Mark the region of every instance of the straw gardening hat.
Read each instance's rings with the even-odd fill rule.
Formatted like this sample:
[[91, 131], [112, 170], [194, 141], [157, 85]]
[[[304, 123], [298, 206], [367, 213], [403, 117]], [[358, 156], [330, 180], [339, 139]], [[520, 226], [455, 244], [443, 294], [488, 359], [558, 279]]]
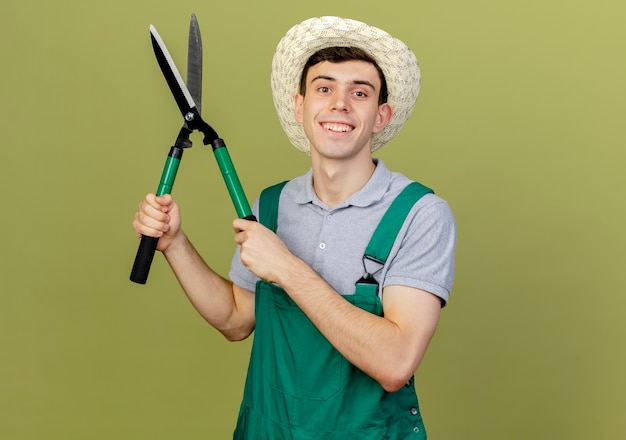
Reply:
[[395, 136], [407, 120], [415, 104], [420, 89], [420, 72], [418, 63], [414, 54], [404, 43], [380, 29], [355, 20], [336, 17], [320, 17], [309, 19], [292, 27], [280, 41], [273, 58], [271, 80], [273, 98], [280, 122], [288, 137], [295, 147], [306, 153], [310, 153], [310, 145], [303, 128], [296, 120], [294, 114], [294, 95], [299, 92], [300, 77], [305, 64], [312, 54], [321, 49], [334, 46], [357, 47], [367, 52], [377, 63], [383, 72], [387, 83], [388, 91], [388, 103], [393, 107], [393, 117], [384, 130], [372, 136], [372, 152], [389, 141]]

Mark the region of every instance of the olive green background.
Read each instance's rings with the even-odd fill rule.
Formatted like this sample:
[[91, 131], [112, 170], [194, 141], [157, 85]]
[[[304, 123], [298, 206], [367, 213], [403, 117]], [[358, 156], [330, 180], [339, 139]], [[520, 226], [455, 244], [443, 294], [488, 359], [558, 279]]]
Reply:
[[[130, 224], [137, 205], [146, 192], [155, 191], [165, 159], [182, 121], [155, 61], [149, 39], [148, 25], [155, 24], [184, 74], [189, 13], [198, 15], [205, 46], [203, 114], [225, 139], [251, 202], [266, 185], [307, 171], [309, 159], [289, 145], [276, 119], [269, 84], [271, 59], [276, 42], [294, 23], [316, 15], [342, 15], [370, 22], [403, 39], [416, 53], [422, 67], [422, 91], [412, 118], [395, 140], [377, 153], [392, 168], [435, 188], [453, 206], [459, 229], [456, 283], [436, 336], [416, 378], [429, 436], [435, 440], [481, 439], [622, 439], [626, 428], [625, 280], [625, 158], [626, 3], [617, 0], [441, 1], [317, 1], [219, 2], [181, 1], [36, 2], [4, 0], [0, 9], [1, 254], [0, 266], [0, 439], [225, 439], [232, 435], [251, 342], [228, 343], [200, 319], [186, 300], [160, 254], [156, 257], [147, 286], [138, 286], [127, 280], [137, 244]], [[234, 244], [230, 224], [235, 215], [210, 149], [194, 134], [194, 148], [185, 152], [174, 191], [182, 207], [185, 228], [209, 263], [226, 274]]]

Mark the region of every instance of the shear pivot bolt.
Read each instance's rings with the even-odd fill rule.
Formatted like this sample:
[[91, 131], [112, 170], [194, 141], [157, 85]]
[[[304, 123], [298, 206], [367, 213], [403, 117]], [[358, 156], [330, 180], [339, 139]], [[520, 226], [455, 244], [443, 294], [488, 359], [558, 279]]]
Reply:
[[194, 120], [195, 117], [193, 113], [191, 112], [189, 112], [184, 116], [185, 120], [189, 122]]

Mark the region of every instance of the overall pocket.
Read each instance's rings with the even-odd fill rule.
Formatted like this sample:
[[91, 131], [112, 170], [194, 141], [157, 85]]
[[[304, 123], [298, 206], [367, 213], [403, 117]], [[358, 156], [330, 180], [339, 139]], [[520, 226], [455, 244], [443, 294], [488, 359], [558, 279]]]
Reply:
[[271, 329], [272, 334], [271, 343], [272, 347], [267, 349], [273, 351], [272, 362], [274, 366], [274, 380], [273, 387], [283, 393], [294, 397], [315, 400], [326, 400], [340, 391], [347, 361], [328, 341], [319, 331], [302, 311], [287, 295], [282, 289], [273, 287], [272, 298], [275, 312], [267, 324]]
[[[264, 332], [263, 345], [263, 367], [266, 377], [273, 377], [272, 385], [276, 390], [293, 397], [316, 400], [326, 400], [337, 393], [347, 384], [343, 383], [349, 379], [350, 369], [346, 359], [333, 347], [283, 289], [278, 286], [262, 282], [258, 287], [257, 306], [264, 309], [258, 316], [256, 332]], [[383, 310], [375, 292], [365, 292], [358, 289], [356, 294], [343, 296], [347, 301], [371, 313], [380, 315]]]

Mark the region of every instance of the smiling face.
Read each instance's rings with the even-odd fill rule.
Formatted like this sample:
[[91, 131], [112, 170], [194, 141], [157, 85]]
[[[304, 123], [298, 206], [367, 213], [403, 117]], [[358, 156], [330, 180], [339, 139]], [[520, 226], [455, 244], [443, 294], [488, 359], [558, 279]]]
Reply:
[[309, 68], [306, 77], [306, 95], [295, 95], [295, 118], [302, 125], [311, 145], [311, 154], [334, 159], [350, 158], [356, 155], [371, 154], [371, 135], [382, 131], [392, 117], [392, 108], [388, 103], [379, 104], [381, 81], [377, 70], [373, 64], [365, 61], [345, 61], [336, 63], [324, 61]]

